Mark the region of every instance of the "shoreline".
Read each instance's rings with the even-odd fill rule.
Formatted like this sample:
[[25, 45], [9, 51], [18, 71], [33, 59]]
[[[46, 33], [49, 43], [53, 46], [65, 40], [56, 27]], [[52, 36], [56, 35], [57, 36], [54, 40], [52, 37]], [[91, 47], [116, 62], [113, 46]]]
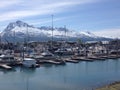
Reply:
[[94, 90], [120, 90], [120, 81], [116, 81], [112, 83], [102, 87], [97, 88]]

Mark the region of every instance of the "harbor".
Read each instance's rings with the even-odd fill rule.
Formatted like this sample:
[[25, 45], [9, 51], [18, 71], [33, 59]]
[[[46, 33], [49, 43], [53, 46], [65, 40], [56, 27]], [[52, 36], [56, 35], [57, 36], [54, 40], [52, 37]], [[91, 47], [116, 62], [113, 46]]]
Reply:
[[120, 0], [1, 0], [0, 3], [0, 90], [120, 90]]
[[[38, 68], [34, 68], [16, 67], [17, 66], [12, 67], [12, 70], [7, 70], [0, 68], [0, 89], [3, 90], [8, 90], [9, 88], [15, 90], [26, 90], [27, 85], [29, 89], [29, 90], [33, 89], [38, 90], [42, 89], [47, 90], [86, 90], [94, 90], [101, 87], [105, 86], [113, 82], [118, 81], [120, 80], [119, 75], [120, 77], [120, 59], [108, 59], [104, 61], [96, 60], [92, 62], [83, 61], [78, 63], [66, 63], [66, 65], [59, 65], [47, 63], [43, 64]], [[7, 88], [6, 85], [3, 83], [7, 83], [8, 84]]]
[[[28, 44], [27, 47], [25, 45], [21, 45], [23, 49], [16, 48], [3, 49], [1, 47], [0, 64], [0, 85], [1, 83], [0, 89], [8, 90], [8, 88], [10, 88], [14, 90], [26, 90], [26, 88], [38, 90], [40, 89], [49, 90], [95, 90], [109, 84], [120, 80], [119, 78], [120, 72], [119, 67], [120, 69], [120, 50], [119, 46], [120, 44], [117, 44], [117, 48], [113, 48], [113, 44], [112, 46], [111, 41], [110, 42], [106, 44], [94, 43], [89, 44], [82, 44], [72, 43], [72, 45], [64, 42], [64, 44], [68, 44], [65, 46], [67, 47], [61, 48], [61, 43], [57, 42], [58, 46], [55, 48], [56, 44], [53, 44], [53, 46], [52, 51], [50, 47], [48, 46], [52, 44], [41, 42], [37, 42], [36, 46], [32, 47], [33, 48], [30, 47], [31, 43]], [[8, 83], [9, 85], [7, 88], [3, 83]], [[11, 81], [12, 82], [7, 82], [7, 80]], [[16, 86], [14, 86], [14, 83], [16, 83]], [[36, 47], [40, 45], [42, 46], [38, 47]], [[4, 81], [2, 80], [4, 77]]]
[[[116, 60], [120, 58], [120, 56], [112, 55], [108, 56], [96, 57], [87, 57], [83, 56], [85, 57], [81, 56], [82, 57], [78, 56], [68, 56], [70, 57], [66, 56], [68, 57], [63, 57], [59, 59], [59, 58], [54, 59], [50, 59], [46, 60], [46, 59], [41, 60], [37, 60], [35, 61], [35, 59], [29, 58], [24, 58], [27, 59], [29, 59], [27, 60], [26, 60], [26, 64], [30, 64], [31, 66], [27, 66], [28, 68], [31, 67], [33, 68], [40, 67], [40, 65], [43, 65], [48, 63], [49, 64], [58, 65], [62, 65], [68, 63], [79, 63], [83, 61], [90, 62], [99, 61], [103, 61], [111, 59]], [[12, 68], [12, 66], [23, 66], [24, 68], [24, 64], [22, 62], [24, 61], [21, 59], [19, 60], [17, 60], [13, 62], [13, 60], [11, 64], [11, 62], [1, 62], [0, 64], [0, 68], [7, 69], [7, 70], [11, 70]], [[34, 62], [32, 65], [31, 60], [34, 60], [33, 62]], [[35, 66], [32, 66], [33, 64]], [[28, 61], [29, 60], [29, 62]]]
[[[79, 63], [83, 61], [90, 62], [98, 61], [102, 61], [110, 59], [119, 59], [120, 57], [120, 40], [115, 40], [111, 41], [103, 42], [98, 42], [92, 43], [92, 42], [88, 44], [89, 43], [68, 42], [63, 41], [59, 42], [55, 41], [57, 42], [35, 42], [25, 43], [20, 43], [18, 46], [17, 43], [15, 48], [14, 45], [12, 42], [11, 44], [7, 43], [0, 43], [4, 46], [1, 48], [0, 55], [0, 67], [5, 69], [12, 68], [12, 66], [17, 66], [28, 67], [32, 68], [39, 67], [42, 65], [46, 64], [46, 63], [50, 64], [61, 65], [68, 63]], [[8, 49], [3, 47], [6, 46], [9, 45]], [[51, 47], [51, 43], [52, 43], [52, 50]], [[14, 47], [14, 48], [10, 48], [10, 47]]]

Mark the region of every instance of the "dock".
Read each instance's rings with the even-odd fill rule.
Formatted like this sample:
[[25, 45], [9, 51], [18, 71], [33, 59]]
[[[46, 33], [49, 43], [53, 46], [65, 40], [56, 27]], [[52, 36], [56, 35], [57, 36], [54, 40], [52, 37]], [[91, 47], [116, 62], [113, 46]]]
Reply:
[[101, 56], [98, 58], [110, 59], [116, 59], [120, 58], [120, 56], [114, 55], [109, 55], [105, 56]]
[[94, 60], [95, 59], [91, 59], [86, 57], [80, 57], [79, 59], [80, 61], [84, 61], [93, 62]]
[[64, 62], [57, 60], [59, 61], [51, 60], [42, 60], [37, 63], [47, 63], [59, 65], [62, 64], [66, 64]]
[[91, 56], [92, 57], [88, 57], [88, 59], [99, 60], [103, 60], [107, 59], [103, 57], [99, 57]]
[[75, 56], [71, 57], [72, 60], [81, 61], [87, 61], [91, 62], [95, 60], [96, 59], [86, 57], [84, 56]]
[[12, 69], [12, 67], [11, 67], [6, 64], [0, 64], [0, 67], [8, 70]]
[[67, 58], [69, 59], [64, 59], [64, 61], [74, 63], [78, 63], [80, 61], [76, 60], [74, 60]]

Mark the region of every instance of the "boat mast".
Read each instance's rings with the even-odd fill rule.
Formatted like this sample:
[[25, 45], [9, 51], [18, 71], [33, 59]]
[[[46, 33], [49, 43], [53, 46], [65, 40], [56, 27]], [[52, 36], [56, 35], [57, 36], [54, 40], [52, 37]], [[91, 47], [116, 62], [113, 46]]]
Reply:
[[64, 26], [65, 32], [65, 42], [67, 42], [67, 32], [66, 25]]
[[15, 45], [16, 45], [15, 41], [16, 43], [15, 39], [16, 41], [15, 36], [15, 29], [13, 33], [14, 35], [14, 41], [13, 45], [14, 43], [13, 47], [14, 45], [13, 50], [14, 56], [15, 54]]
[[51, 15], [52, 17], [52, 40], [51, 47], [53, 47], [53, 15]]
[[27, 29], [26, 32], [26, 51], [28, 55], [28, 47], [29, 37], [28, 26], [25, 28]]

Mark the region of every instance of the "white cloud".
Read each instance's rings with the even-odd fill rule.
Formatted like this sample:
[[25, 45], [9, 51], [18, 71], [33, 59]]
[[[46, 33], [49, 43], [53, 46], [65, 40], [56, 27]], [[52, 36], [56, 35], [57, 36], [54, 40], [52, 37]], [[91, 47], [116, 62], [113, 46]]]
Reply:
[[1, 0], [0, 3], [0, 8], [3, 8], [11, 6], [17, 4], [21, 3], [21, 0]]
[[31, 17], [29, 16], [42, 15], [46, 14], [53, 11], [48, 10], [40, 12], [36, 11], [32, 10], [34, 11], [28, 11], [30, 10], [24, 11], [25, 10], [21, 11], [18, 11], [8, 12], [0, 15], [0, 21], [5, 21], [9, 20], [20, 19], [24, 17], [29, 17], [27, 16]]
[[[48, 19], [41, 19], [33, 20], [29, 20], [29, 22], [33, 22], [30, 24], [34, 25], [38, 25], [42, 24], [51, 23], [52, 21], [52, 16], [50, 20], [50, 18]], [[69, 16], [67, 17], [56, 17], [54, 18], [53, 16], [53, 23], [57, 21], [59, 21], [71, 18], [71, 17], [75, 17], [73, 16]]]
[[[98, 0], [1, 0], [0, 3], [0, 22], [1, 27], [5, 27], [4, 25], [7, 23], [8, 23], [14, 20], [21, 20], [21, 19], [25, 20], [29, 18], [31, 18], [32, 19], [30, 23], [33, 23], [35, 25], [39, 24], [40, 20], [36, 20], [36, 18], [37, 16], [42, 17], [40, 16], [48, 15], [50, 16], [51, 14], [62, 13], [66, 12], [68, 10], [72, 10], [70, 9], [76, 7], [76, 5], [79, 6], [83, 4], [92, 3], [97, 2], [95, 1], [100, 1]], [[43, 17], [43, 20], [40, 24], [52, 22], [51, 21], [50, 19], [45, 19], [45, 21]], [[64, 19], [64, 17], [67, 18], [65, 17], [67, 16], [63, 16], [55, 19], [53, 20], [56, 21]], [[71, 15], [68, 15], [67, 17], [71, 17]], [[2, 31], [3, 28], [1, 28]], [[38, 18], [41, 19], [42, 19], [42, 18]]]
[[95, 35], [106, 37], [113, 38], [120, 38], [120, 28], [116, 29], [108, 29], [100, 30], [93, 32]]
[[[56, 0], [43, 0], [45, 1], [41, 0], [3, 0], [2, 2], [1, 0], [1, 4], [0, 7], [4, 7], [4, 9], [9, 9], [9, 11], [4, 11], [0, 12], [1, 16], [0, 14], [0, 21], [12, 20], [17, 19], [28, 17], [32, 17], [38, 15], [43, 15], [55, 13], [62, 12], [64, 12], [66, 9], [67, 8], [78, 5], [88, 3], [94, 2], [99, 0], [58, 0], [60, 1]], [[1, 8], [0, 10], [2, 10]]]

